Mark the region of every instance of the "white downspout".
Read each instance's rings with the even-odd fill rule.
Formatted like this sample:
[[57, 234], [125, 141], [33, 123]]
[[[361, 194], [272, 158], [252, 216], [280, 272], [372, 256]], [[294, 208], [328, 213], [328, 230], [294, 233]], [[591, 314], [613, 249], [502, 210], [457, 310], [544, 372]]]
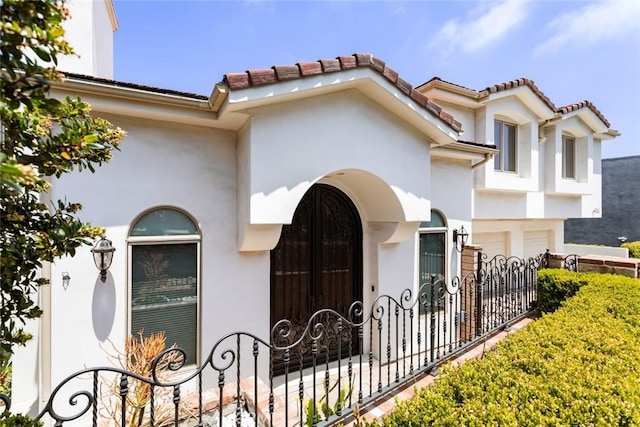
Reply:
[[476, 163], [471, 166], [471, 169], [475, 169], [476, 168], [487, 163], [495, 155], [488, 153], [487, 152], [484, 156], [486, 157], [481, 161]]

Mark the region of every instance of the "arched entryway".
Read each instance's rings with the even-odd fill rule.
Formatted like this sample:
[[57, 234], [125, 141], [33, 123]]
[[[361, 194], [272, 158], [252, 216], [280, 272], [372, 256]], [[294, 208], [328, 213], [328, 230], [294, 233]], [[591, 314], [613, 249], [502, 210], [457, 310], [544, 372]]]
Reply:
[[362, 225], [357, 209], [349, 197], [335, 187], [323, 184], [316, 184], [309, 189], [300, 202], [294, 214], [291, 225], [283, 225], [281, 236], [277, 245], [271, 252], [271, 326], [283, 319], [289, 319], [297, 329], [304, 328], [310, 316], [319, 309], [330, 308], [346, 316], [350, 305], [357, 300], [362, 300]]

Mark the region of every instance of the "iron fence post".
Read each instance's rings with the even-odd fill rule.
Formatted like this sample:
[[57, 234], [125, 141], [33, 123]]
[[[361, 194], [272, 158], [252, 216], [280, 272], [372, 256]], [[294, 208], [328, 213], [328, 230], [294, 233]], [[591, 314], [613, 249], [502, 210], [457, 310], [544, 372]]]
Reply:
[[483, 267], [483, 263], [482, 259], [483, 252], [479, 251], [477, 255], [476, 287], [476, 293], [475, 312], [476, 336], [480, 336], [482, 333], [482, 295], [484, 280], [485, 279], [482, 274]]

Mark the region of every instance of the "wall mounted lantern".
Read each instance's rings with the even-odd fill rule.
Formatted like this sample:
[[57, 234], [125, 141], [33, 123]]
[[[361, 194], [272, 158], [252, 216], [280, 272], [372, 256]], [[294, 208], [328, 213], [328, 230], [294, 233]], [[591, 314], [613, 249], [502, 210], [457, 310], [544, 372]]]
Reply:
[[68, 287], [70, 283], [71, 278], [68, 272], [67, 271], [63, 271], [65, 272], [62, 272], [62, 284], [65, 291]]
[[457, 251], [461, 253], [463, 250], [467, 242], [469, 234], [467, 232], [464, 228], [464, 226], [461, 226], [460, 230], [454, 229], [453, 232], [453, 242]]
[[97, 242], [93, 249], [91, 249], [96, 267], [100, 270], [100, 278], [102, 282], [106, 282], [107, 272], [111, 265], [113, 257], [113, 253], [115, 250], [112, 245], [112, 242], [104, 237]]

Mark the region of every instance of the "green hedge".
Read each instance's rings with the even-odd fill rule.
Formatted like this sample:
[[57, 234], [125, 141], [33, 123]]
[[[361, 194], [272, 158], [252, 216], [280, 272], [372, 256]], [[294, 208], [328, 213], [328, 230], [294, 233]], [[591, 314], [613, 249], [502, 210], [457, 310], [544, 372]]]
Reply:
[[558, 309], [564, 301], [573, 296], [577, 293], [579, 289], [587, 283], [587, 277], [583, 274], [568, 271], [561, 269], [543, 269], [538, 273], [537, 290], [537, 302], [539, 310], [544, 313], [548, 312], [552, 312]]
[[[574, 297], [568, 300], [555, 312], [544, 316], [501, 343], [483, 359], [470, 361], [459, 367], [446, 366], [433, 386], [420, 390], [412, 400], [400, 403], [395, 411], [381, 421], [383, 426], [566, 426], [640, 426], [640, 280], [620, 276], [577, 273], [579, 282], [586, 281]], [[548, 276], [552, 277], [558, 273], [549, 272]], [[374, 426], [379, 422], [374, 422], [365, 425]]]
[[30, 417], [22, 414], [9, 414], [6, 412], [0, 415], [0, 426], [5, 427], [42, 427], [43, 425], [42, 421], [37, 421]]
[[627, 242], [622, 244], [621, 247], [629, 249], [629, 256], [632, 258], [640, 258], [640, 241], [635, 241], [633, 242]]

